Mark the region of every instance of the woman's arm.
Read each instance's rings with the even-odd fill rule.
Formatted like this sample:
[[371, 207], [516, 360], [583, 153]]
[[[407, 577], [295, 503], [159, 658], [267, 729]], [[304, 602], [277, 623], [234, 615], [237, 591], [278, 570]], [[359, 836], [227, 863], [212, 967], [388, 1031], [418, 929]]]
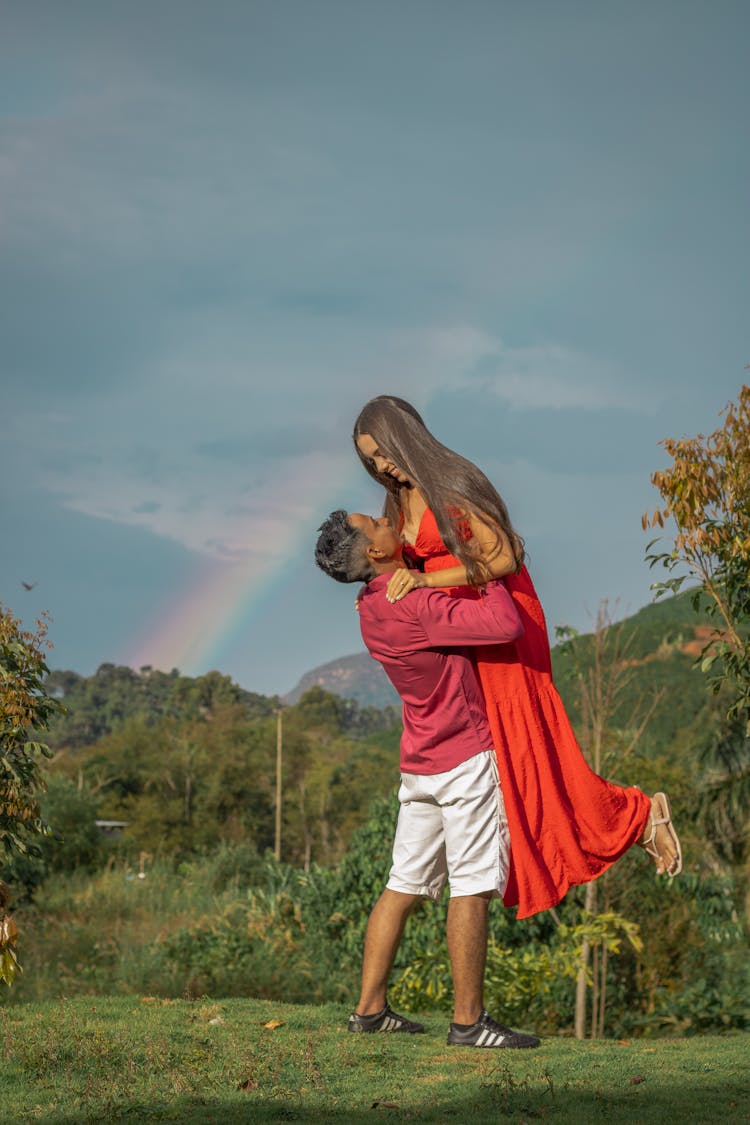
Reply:
[[[477, 555], [485, 562], [489, 578], [499, 578], [516, 571], [516, 561], [506, 535], [501, 529], [477, 517], [472, 513], [466, 512], [463, 517], [469, 526], [476, 545]], [[389, 579], [386, 595], [389, 601], [396, 602], [411, 590], [419, 587], [442, 588], [467, 585], [467, 572], [464, 564], [426, 573], [398, 570]]]

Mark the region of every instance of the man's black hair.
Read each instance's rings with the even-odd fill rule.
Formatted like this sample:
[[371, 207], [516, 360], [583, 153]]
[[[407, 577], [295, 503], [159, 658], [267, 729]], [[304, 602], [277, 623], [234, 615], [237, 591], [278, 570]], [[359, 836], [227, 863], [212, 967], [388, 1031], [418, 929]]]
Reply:
[[365, 553], [368, 542], [366, 536], [358, 529], [351, 525], [347, 511], [337, 510], [331, 513], [319, 529], [319, 535], [315, 550], [315, 562], [324, 572], [337, 581], [344, 583], [368, 581], [375, 576], [375, 571]]

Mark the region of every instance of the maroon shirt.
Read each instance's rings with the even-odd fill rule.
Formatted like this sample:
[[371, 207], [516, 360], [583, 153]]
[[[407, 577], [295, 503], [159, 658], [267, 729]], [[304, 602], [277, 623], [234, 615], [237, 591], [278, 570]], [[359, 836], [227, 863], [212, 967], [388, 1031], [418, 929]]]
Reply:
[[369, 582], [359, 601], [359, 620], [363, 639], [372, 657], [381, 663], [403, 702], [403, 728], [400, 771], [417, 774], [434, 774], [449, 770], [478, 753], [493, 747], [484, 701], [470, 646], [498, 644], [515, 640], [524, 632], [520, 617], [502, 581], [489, 582], [478, 601], [453, 597], [439, 589], [417, 588], [396, 603], [388, 602], [385, 591], [390, 575], [381, 575]]

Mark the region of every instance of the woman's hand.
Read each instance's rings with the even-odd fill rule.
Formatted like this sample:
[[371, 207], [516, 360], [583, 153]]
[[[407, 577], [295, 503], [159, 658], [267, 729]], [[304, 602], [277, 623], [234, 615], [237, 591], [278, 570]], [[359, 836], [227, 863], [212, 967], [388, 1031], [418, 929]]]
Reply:
[[390, 577], [386, 591], [387, 600], [392, 603], [399, 601], [411, 590], [429, 585], [425, 575], [418, 571], [403, 569], [397, 569]]

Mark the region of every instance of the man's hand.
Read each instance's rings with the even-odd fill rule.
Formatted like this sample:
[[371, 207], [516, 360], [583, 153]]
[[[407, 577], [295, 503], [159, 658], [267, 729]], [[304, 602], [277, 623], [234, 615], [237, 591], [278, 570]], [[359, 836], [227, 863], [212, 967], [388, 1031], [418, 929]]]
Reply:
[[414, 589], [428, 586], [426, 575], [418, 571], [403, 569], [398, 569], [390, 577], [386, 591], [387, 600], [392, 603], [399, 601], [409, 592]]

